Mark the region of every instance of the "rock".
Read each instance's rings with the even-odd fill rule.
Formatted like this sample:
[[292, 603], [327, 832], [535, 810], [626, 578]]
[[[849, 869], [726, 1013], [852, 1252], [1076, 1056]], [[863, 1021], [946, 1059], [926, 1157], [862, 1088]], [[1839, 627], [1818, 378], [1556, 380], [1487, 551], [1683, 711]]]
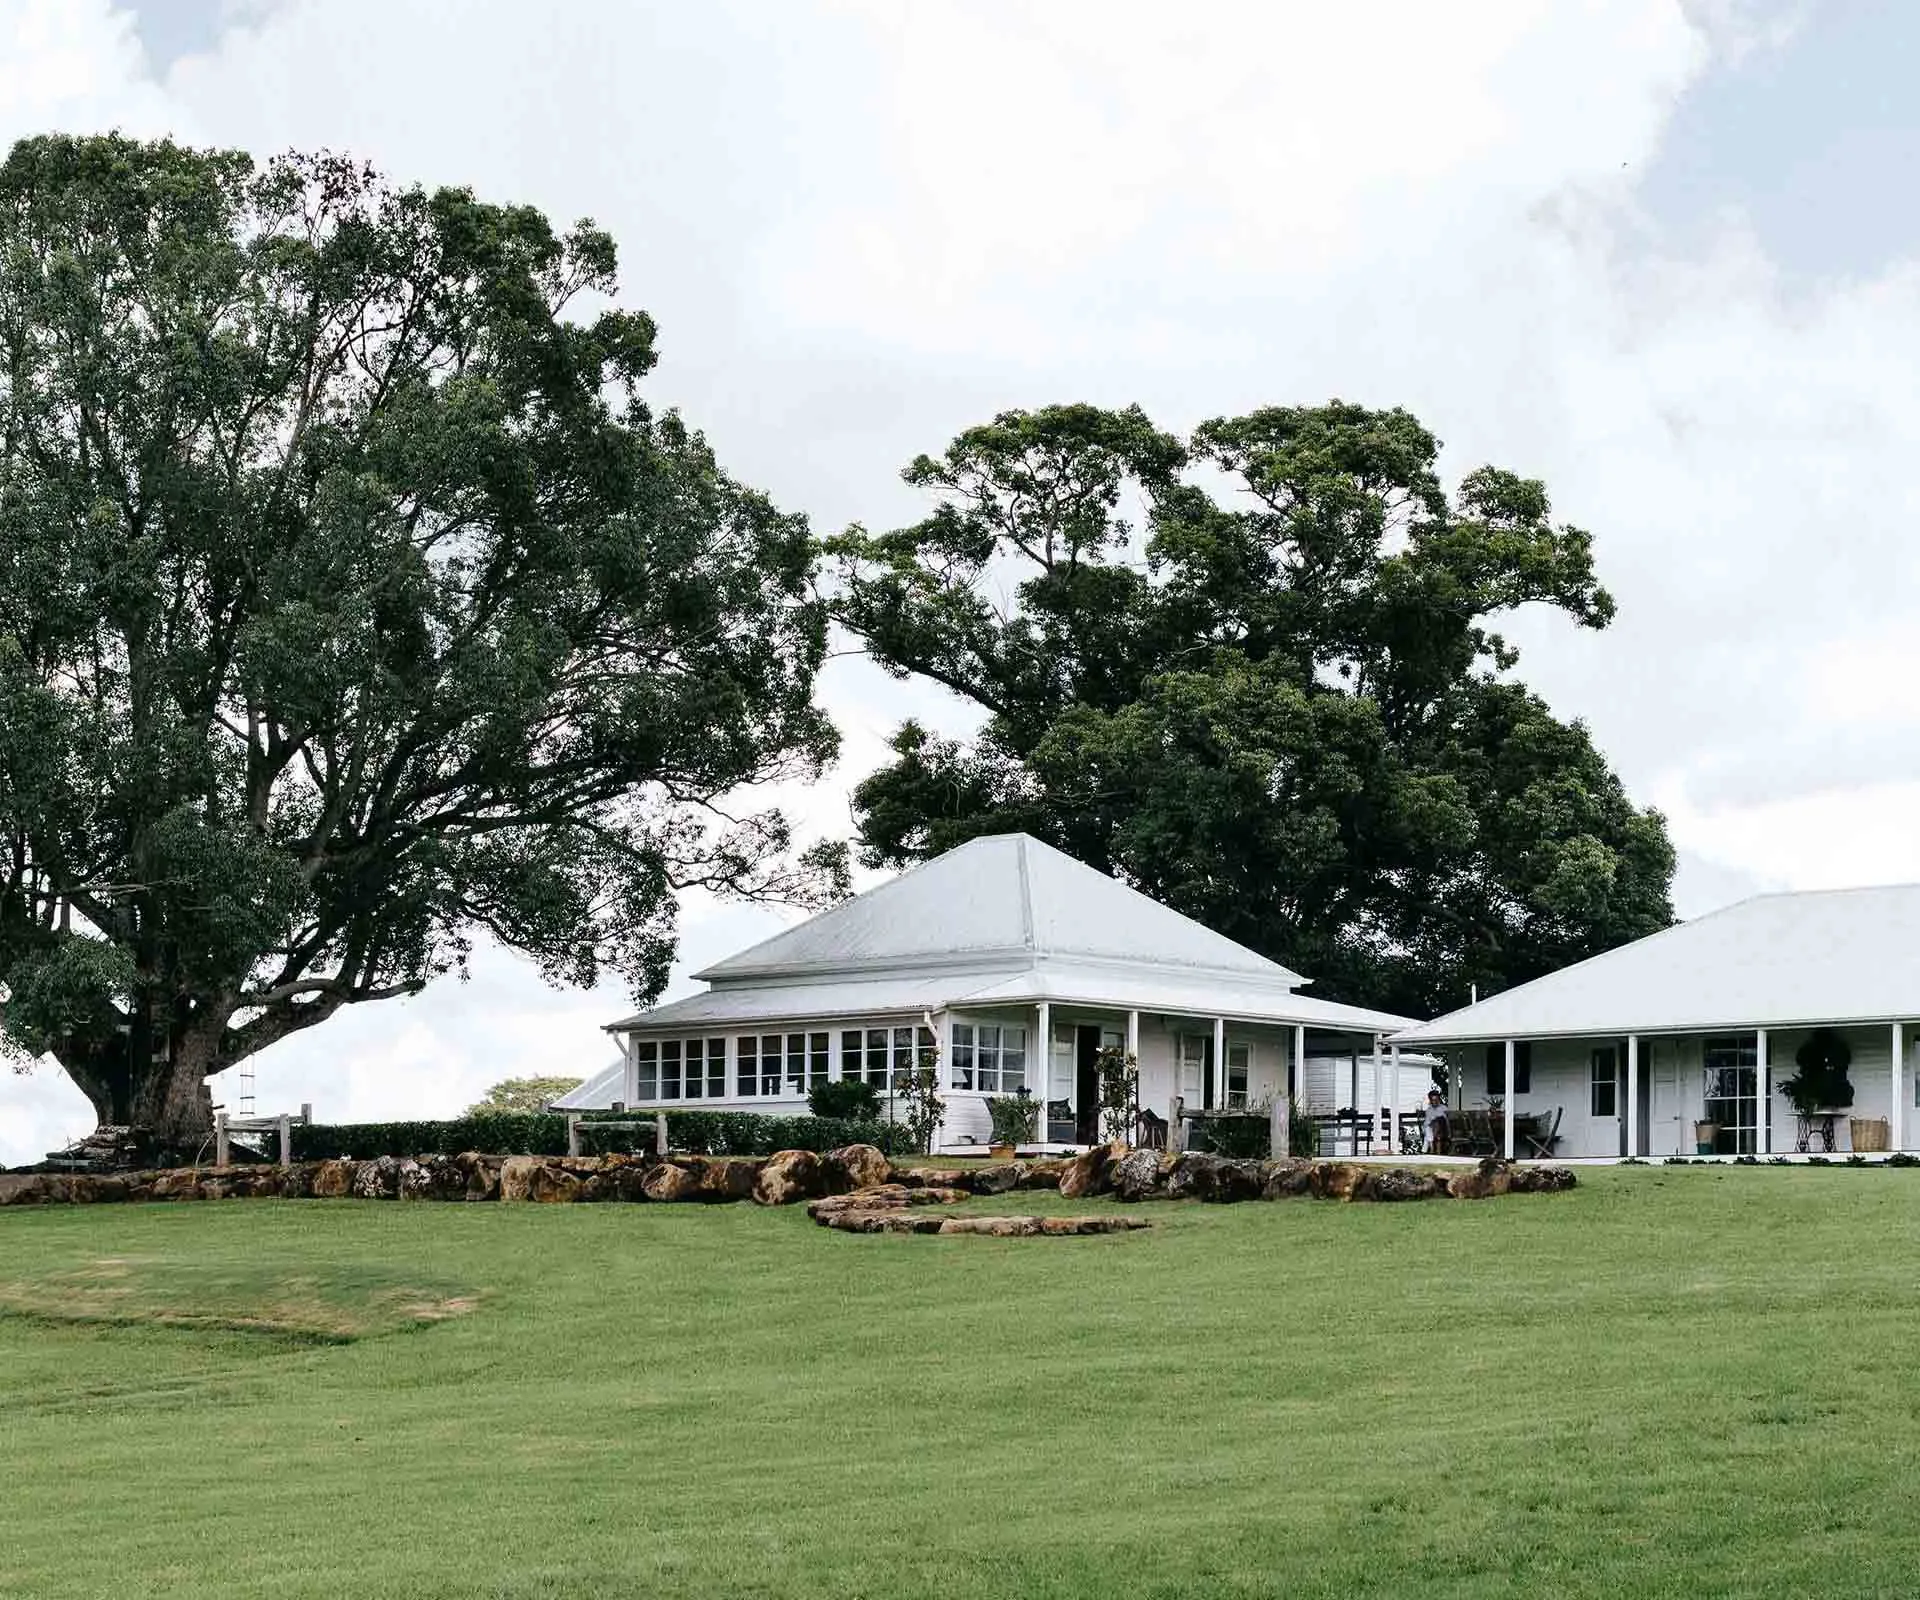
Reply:
[[933, 1214], [914, 1215], [910, 1210], [846, 1208], [815, 1217], [821, 1225], [841, 1231], [857, 1233], [938, 1233], [945, 1219]]
[[[1160, 1153], [1152, 1150], [1140, 1149], [1126, 1153], [1110, 1164], [1105, 1175], [1108, 1187], [1118, 1199], [1138, 1202], [1164, 1193], [1165, 1167]], [[1061, 1192], [1067, 1192], [1064, 1179]]]
[[972, 1197], [958, 1189], [908, 1188], [904, 1185], [892, 1184], [811, 1200], [807, 1212], [817, 1220], [824, 1216], [852, 1210], [902, 1210], [916, 1207], [959, 1203]]
[[1434, 1187], [1428, 1174], [1404, 1168], [1388, 1168], [1374, 1171], [1370, 1176], [1365, 1188], [1364, 1199], [1383, 1202], [1396, 1202], [1422, 1200], [1434, 1197]]
[[581, 1180], [574, 1173], [567, 1170], [556, 1161], [542, 1162], [532, 1170], [528, 1178], [527, 1197], [531, 1202], [549, 1204], [574, 1202], [580, 1194]]
[[492, 1201], [501, 1198], [503, 1160], [476, 1152], [464, 1152], [452, 1159], [453, 1166], [462, 1175], [464, 1186], [464, 1198], [469, 1201]]
[[1311, 1192], [1314, 1162], [1303, 1158], [1284, 1158], [1265, 1163], [1262, 1190], [1262, 1199], [1273, 1200], [1303, 1196]]
[[894, 1176], [893, 1166], [884, 1153], [871, 1144], [857, 1143], [828, 1152], [822, 1159], [823, 1177], [828, 1192], [865, 1189], [891, 1182]]
[[312, 1181], [312, 1194], [317, 1198], [339, 1198], [351, 1193], [357, 1163], [343, 1159], [322, 1161], [315, 1169]]
[[1211, 1197], [1215, 1189], [1220, 1158], [1204, 1152], [1188, 1152], [1179, 1154], [1166, 1179], [1166, 1192], [1169, 1199], [1203, 1200]]
[[825, 1189], [827, 1176], [821, 1158], [812, 1151], [785, 1150], [768, 1157], [751, 1187], [751, 1199], [762, 1205], [785, 1205], [820, 1196]]
[[173, 1200], [195, 1200], [203, 1197], [198, 1172], [194, 1169], [168, 1169], [156, 1174], [151, 1187], [150, 1196], [154, 1201]]
[[615, 1198], [624, 1202], [640, 1202], [650, 1198], [645, 1187], [648, 1176], [655, 1169], [652, 1163], [638, 1160], [615, 1169], [613, 1176]]
[[26, 1174], [12, 1175], [0, 1174], [0, 1206], [41, 1204], [47, 1202], [51, 1181], [42, 1174]]
[[653, 1167], [647, 1171], [640, 1187], [647, 1201], [660, 1202], [692, 1201], [700, 1196], [700, 1179], [691, 1171], [678, 1163], [666, 1162]]
[[1017, 1187], [1023, 1189], [1057, 1189], [1070, 1159], [1061, 1157], [1039, 1157], [1016, 1163], [1018, 1171]]
[[1576, 1176], [1572, 1170], [1564, 1167], [1527, 1165], [1513, 1168], [1510, 1172], [1511, 1192], [1520, 1193], [1560, 1192], [1575, 1186]]
[[281, 1193], [284, 1198], [295, 1199], [311, 1198], [313, 1181], [317, 1167], [316, 1163], [301, 1162], [284, 1169]]
[[1021, 1174], [1017, 1163], [1001, 1162], [965, 1171], [965, 1187], [975, 1194], [998, 1194], [1012, 1191], [1019, 1185]]
[[893, 1170], [890, 1182], [910, 1187], [966, 1188], [970, 1184], [973, 1174], [981, 1169], [926, 1167], [902, 1167]]
[[1261, 1197], [1265, 1180], [1265, 1169], [1263, 1161], [1247, 1158], [1222, 1159], [1215, 1173], [1214, 1192], [1205, 1198], [1221, 1204], [1255, 1200]]
[[937, 1231], [943, 1235], [983, 1235], [997, 1237], [1037, 1237], [1043, 1232], [1042, 1219], [1037, 1216], [969, 1216], [941, 1218]]
[[354, 1197], [369, 1199], [395, 1198], [399, 1191], [402, 1162], [399, 1158], [387, 1155], [358, 1165], [353, 1178], [351, 1192]]
[[1109, 1145], [1096, 1145], [1065, 1162], [1058, 1175], [1057, 1186], [1062, 1197], [1079, 1198], [1105, 1192], [1109, 1185], [1109, 1171], [1119, 1153]]
[[695, 1156], [687, 1158], [687, 1164], [699, 1179], [699, 1199], [718, 1202], [740, 1201], [753, 1197], [759, 1175], [769, 1158]]
[[543, 1164], [542, 1158], [527, 1156], [508, 1156], [501, 1164], [498, 1182], [498, 1197], [503, 1202], [523, 1202], [529, 1199], [533, 1173]]
[[1317, 1197], [1344, 1200], [1353, 1200], [1366, 1181], [1367, 1169], [1359, 1164], [1350, 1162], [1314, 1162], [1309, 1178], [1309, 1191]]
[[1094, 1215], [1074, 1217], [1048, 1217], [1041, 1219], [1041, 1232], [1046, 1236], [1082, 1236], [1106, 1234], [1150, 1228], [1152, 1223], [1144, 1218], [1122, 1215]]
[[1497, 1158], [1483, 1158], [1475, 1167], [1453, 1172], [1449, 1177], [1448, 1192], [1452, 1197], [1462, 1199], [1482, 1199], [1507, 1194], [1512, 1186], [1513, 1170]]

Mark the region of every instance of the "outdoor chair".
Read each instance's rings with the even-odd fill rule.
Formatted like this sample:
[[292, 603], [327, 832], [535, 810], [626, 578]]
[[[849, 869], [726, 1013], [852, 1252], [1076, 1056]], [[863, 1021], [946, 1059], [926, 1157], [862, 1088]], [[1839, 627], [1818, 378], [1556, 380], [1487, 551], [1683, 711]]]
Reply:
[[1136, 1144], [1138, 1148], [1154, 1150], [1166, 1150], [1168, 1141], [1168, 1122], [1150, 1109], [1144, 1109], [1139, 1112], [1137, 1121]]
[[1077, 1143], [1077, 1129], [1072, 1107], [1066, 1099], [1047, 1101], [1046, 1106], [1046, 1143]]
[[1516, 1124], [1516, 1132], [1523, 1133], [1530, 1154], [1535, 1158], [1544, 1159], [1550, 1157], [1558, 1140], [1558, 1130], [1563, 1114], [1563, 1107], [1556, 1107], [1550, 1117], [1544, 1114], [1529, 1120], [1532, 1125]]

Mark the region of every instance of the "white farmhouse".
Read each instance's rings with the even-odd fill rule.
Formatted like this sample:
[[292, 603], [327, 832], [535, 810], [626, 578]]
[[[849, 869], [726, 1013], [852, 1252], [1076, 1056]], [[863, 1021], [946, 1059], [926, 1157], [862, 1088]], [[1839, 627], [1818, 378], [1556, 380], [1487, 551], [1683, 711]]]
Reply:
[[[1554, 1132], [1556, 1155], [1600, 1157], [1714, 1154], [1724, 1156], [1899, 1150], [1920, 1145], [1914, 1019], [1920, 1016], [1920, 886], [1761, 895], [1589, 959], [1398, 1034], [1398, 1044], [1437, 1050], [1450, 1060], [1460, 1122], [1497, 1100], [1491, 1129], [1508, 1154], [1530, 1155], [1526, 1134]], [[1810, 1040], [1845, 1059], [1851, 1104], [1794, 1107], [1784, 1090]]]
[[895, 1071], [936, 1045], [947, 1112], [937, 1140], [947, 1146], [981, 1141], [990, 1128], [985, 1099], [1026, 1090], [1047, 1102], [1045, 1142], [1083, 1145], [1099, 1137], [1096, 1062], [1104, 1044], [1129, 1048], [1139, 1060], [1141, 1108], [1167, 1120], [1177, 1097], [1194, 1108], [1254, 1108], [1302, 1087], [1298, 1065], [1310, 1055], [1368, 1060], [1368, 1086], [1388, 1087], [1392, 1057], [1381, 1041], [1410, 1020], [1299, 993], [1308, 980], [1027, 835], [978, 838], [696, 974], [709, 989], [608, 1025], [623, 1047], [623, 1064], [557, 1103], [560, 1109], [691, 1107], [797, 1114], [813, 1084], [860, 1076], [885, 1094]]

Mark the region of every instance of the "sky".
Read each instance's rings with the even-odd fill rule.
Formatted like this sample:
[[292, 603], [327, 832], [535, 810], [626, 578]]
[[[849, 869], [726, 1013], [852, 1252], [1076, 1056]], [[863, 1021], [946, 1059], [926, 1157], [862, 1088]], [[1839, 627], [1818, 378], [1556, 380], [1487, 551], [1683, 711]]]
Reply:
[[[1758, 890], [1920, 880], [1920, 544], [1907, 535], [1920, 491], [1899, 467], [1920, 440], [1920, 213], [1897, 202], [1920, 155], [1920, 17], [1868, 0], [1601, 0], [1351, 1], [709, 0], [704, 4], [466, 0], [456, 29], [436, 0], [0, 0], [0, 136], [113, 128], [253, 151], [327, 147], [369, 158], [394, 177], [598, 219], [621, 244], [623, 299], [658, 318], [663, 358], [650, 392], [705, 430], [728, 468], [825, 530], [904, 523], [922, 512], [898, 469], [999, 409], [1073, 400], [1140, 405], [1170, 429], [1260, 405], [1343, 400], [1410, 407], [1441, 437], [1451, 478], [1488, 461], [1547, 481], [1558, 517], [1588, 529], [1620, 618], [1600, 634], [1525, 612], [1510, 622], [1524, 677], [1564, 716], [1584, 718], [1638, 800], [1664, 809], [1681, 856], [1675, 904], [1692, 916]], [[257, 1059], [260, 1109], [311, 1103], [325, 1120], [452, 1113], [503, 1076], [594, 1071], [613, 1055], [599, 1027], [632, 1007], [620, 991], [553, 992], [517, 957], [485, 951], [470, 981], [351, 1011]], [[849, 834], [847, 795], [905, 714], [962, 732], [965, 710], [848, 655], [831, 663], [820, 689], [846, 739], [840, 767], [791, 803], [806, 834]], [[0, 1080], [0, 1162], [27, 1160], [91, 1125], [87, 1104], [52, 1067]], [[777, 912], [690, 902], [674, 994], [692, 971], [781, 925]]]

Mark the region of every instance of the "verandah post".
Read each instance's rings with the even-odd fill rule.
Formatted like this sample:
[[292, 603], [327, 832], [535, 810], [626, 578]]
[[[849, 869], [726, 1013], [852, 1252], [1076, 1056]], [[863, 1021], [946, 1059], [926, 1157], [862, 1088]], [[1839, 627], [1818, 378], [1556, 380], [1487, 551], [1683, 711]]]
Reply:
[[1756, 1146], [1759, 1154], [1770, 1154], [1772, 1148], [1771, 1135], [1770, 1045], [1768, 1031], [1763, 1028], [1756, 1030]]
[[1517, 1094], [1516, 1075], [1517, 1050], [1515, 1041], [1510, 1038], [1505, 1041], [1505, 1071], [1503, 1085], [1505, 1096], [1503, 1124], [1504, 1158], [1511, 1161], [1515, 1154], [1515, 1118]]
[[1044, 1143], [1048, 1132], [1047, 1122], [1048, 1118], [1047, 1102], [1050, 1091], [1051, 1060], [1052, 1052], [1051, 1003], [1044, 1000], [1038, 1003], [1038, 1027], [1040, 1036], [1034, 1070], [1038, 1087], [1038, 1141]]
[[1225, 1027], [1224, 1018], [1215, 1017], [1214, 1021], [1213, 1040], [1213, 1092], [1211, 1104], [1205, 1109], [1224, 1109], [1228, 1104], [1228, 1095], [1226, 1087]]
[[1895, 1151], [1903, 1150], [1905, 1137], [1904, 1050], [1904, 1027], [1901, 1021], [1891, 1023], [1891, 1091], [1889, 1125], [1890, 1131], [1890, 1148]]
[[[1371, 1099], [1377, 1104], [1382, 1094], [1383, 1084], [1382, 1037], [1377, 1031], [1373, 1036], [1373, 1041], [1371, 1061], [1372, 1089]], [[1391, 1110], [1388, 1114], [1388, 1126], [1391, 1131]], [[1388, 1153], [1391, 1154], [1391, 1138], [1388, 1142]]]
[[1304, 1108], [1307, 1097], [1305, 1071], [1306, 1030], [1304, 1024], [1297, 1024], [1294, 1030], [1292, 1071], [1294, 1080], [1292, 1090], [1294, 1096]]
[[1388, 1110], [1387, 1149], [1390, 1156], [1397, 1154], [1400, 1148], [1398, 1129], [1401, 1112], [1399, 1103], [1401, 1094], [1402, 1082], [1400, 1048], [1397, 1043], [1390, 1046], [1391, 1074]]
[[1627, 1131], [1625, 1146], [1629, 1157], [1638, 1157], [1641, 1153], [1638, 1147], [1638, 1111], [1639, 1105], [1638, 1036], [1630, 1033], [1627, 1038], [1626, 1061], [1627, 1090], [1626, 1099]]

